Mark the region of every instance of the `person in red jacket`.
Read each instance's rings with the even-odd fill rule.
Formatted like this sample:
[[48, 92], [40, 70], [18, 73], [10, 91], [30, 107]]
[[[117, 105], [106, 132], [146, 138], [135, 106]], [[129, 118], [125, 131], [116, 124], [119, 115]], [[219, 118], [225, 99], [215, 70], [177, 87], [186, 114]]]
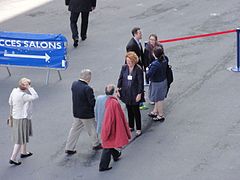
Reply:
[[112, 96], [109, 96], [105, 104], [105, 112], [102, 126], [101, 135], [103, 149], [99, 166], [99, 171], [103, 171], [112, 169], [113, 168], [108, 166], [111, 160], [111, 155], [113, 156], [113, 160], [115, 161], [119, 160], [120, 155], [121, 157], [121, 152], [115, 149], [116, 148], [120, 148], [128, 144], [129, 143], [129, 139], [131, 139], [131, 133], [123, 111], [119, 102], [117, 98], [113, 96], [114, 90], [115, 89], [113, 85], [107, 85], [106, 90], [112, 93]]

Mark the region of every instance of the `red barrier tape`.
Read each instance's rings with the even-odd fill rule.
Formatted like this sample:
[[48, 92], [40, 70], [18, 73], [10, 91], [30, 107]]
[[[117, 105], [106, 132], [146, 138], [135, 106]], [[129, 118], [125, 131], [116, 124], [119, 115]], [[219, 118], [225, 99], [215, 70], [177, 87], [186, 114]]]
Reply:
[[165, 40], [161, 40], [158, 42], [163, 43], [172, 42], [186, 40], [198, 38], [213, 36], [225, 34], [236, 32], [236, 29], [231, 29], [233, 30], [230, 30], [218, 32], [211, 33], [198, 35], [191, 36], [187, 36], [179, 38], [169, 39]]

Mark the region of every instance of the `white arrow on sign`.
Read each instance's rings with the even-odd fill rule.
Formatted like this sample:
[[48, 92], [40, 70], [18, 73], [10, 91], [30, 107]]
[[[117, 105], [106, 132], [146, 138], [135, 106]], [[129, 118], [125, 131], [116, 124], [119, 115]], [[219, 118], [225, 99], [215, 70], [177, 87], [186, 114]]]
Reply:
[[46, 52], [44, 56], [39, 55], [35, 55], [21, 54], [11, 54], [4, 52], [4, 56], [7, 57], [11, 57], [22, 58], [26, 58], [41, 59], [45, 59], [45, 62], [51, 62], [49, 61], [50, 57]]

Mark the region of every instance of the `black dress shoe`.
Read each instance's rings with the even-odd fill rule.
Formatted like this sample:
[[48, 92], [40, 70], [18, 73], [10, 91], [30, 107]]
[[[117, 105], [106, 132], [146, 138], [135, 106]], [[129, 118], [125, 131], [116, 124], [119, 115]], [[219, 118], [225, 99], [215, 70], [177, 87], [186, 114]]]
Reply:
[[83, 36], [81, 36], [82, 41], [85, 41], [87, 38], [87, 36], [85, 35]]
[[93, 147], [92, 149], [95, 150], [99, 150], [103, 148], [101, 144], [98, 145]]
[[112, 169], [112, 167], [108, 167], [108, 168], [99, 169], [100, 172], [105, 171]]
[[73, 46], [76, 47], [78, 46], [78, 42], [79, 40], [78, 39], [74, 39], [74, 43]]
[[30, 152], [26, 153], [28, 154], [21, 154], [20, 157], [23, 158], [24, 158], [34, 155]]
[[76, 153], [78, 151], [74, 150], [65, 150], [65, 153], [69, 155], [72, 155]]
[[113, 158], [114, 161], [118, 161], [120, 156], [121, 156], [121, 152], [120, 150], [118, 156]]
[[9, 162], [10, 164], [19, 165], [22, 163], [18, 161], [18, 162], [11, 160], [9, 160]]

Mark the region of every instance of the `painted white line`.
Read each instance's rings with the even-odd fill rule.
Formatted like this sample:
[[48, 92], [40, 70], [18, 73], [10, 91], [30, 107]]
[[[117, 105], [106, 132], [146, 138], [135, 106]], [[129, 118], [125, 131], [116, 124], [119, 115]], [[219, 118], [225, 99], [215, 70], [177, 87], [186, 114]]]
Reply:
[[38, 7], [52, 1], [53, 0], [12, 0], [2, 1], [0, 0], [0, 23], [1, 23], [12, 18], [21, 14], [28, 11]]

